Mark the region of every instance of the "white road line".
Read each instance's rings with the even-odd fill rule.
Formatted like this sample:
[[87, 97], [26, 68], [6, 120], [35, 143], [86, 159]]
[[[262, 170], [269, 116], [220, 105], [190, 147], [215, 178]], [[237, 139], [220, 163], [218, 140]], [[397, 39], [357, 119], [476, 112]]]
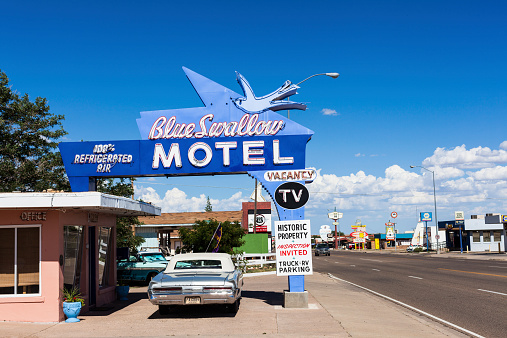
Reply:
[[339, 264], [340, 263], [336, 261], [333, 263], [335, 263]]
[[422, 314], [428, 317], [438, 321], [444, 324], [454, 328], [475, 337], [485, 338], [484, 337], [457, 325], [435, 316], [416, 308], [404, 303], [392, 298], [379, 293], [364, 287], [348, 281], [342, 279], [334, 276], [331, 274], [327, 274], [332, 278], [344, 282], [362, 289], [378, 296], [393, 302], [403, 306], [407, 308]]
[[424, 278], [413, 276], [408, 276], [408, 277], [416, 279], [421, 279], [421, 280]]
[[374, 261], [377, 262], [384, 262], [380, 260], [370, 259], [360, 258], [360, 260]]
[[381, 271], [378, 269], [371, 269], [375, 271]]
[[507, 268], [507, 266], [490, 266], [488, 267], [499, 268]]
[[482, 289], [477, 289], [480, 291], [492, 293], [502, 295], [507, 296], [507, 294], [493, 291], [486, 290]]
[[349, 266], [355, 267], [355, 265], [351, 265]]

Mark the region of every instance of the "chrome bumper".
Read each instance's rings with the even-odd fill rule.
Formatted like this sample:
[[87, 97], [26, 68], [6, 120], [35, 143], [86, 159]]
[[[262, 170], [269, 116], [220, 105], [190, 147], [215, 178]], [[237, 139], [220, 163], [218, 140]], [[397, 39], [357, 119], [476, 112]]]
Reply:
[[240, 296], [239, 290], [232, 292], [211, 293], [203, 292], [185, 292], [174, 294], [176, 293], [155, 293], [149, 289], [148, 292], [148, 297], [150, 302], [155, 305], [193, 305], [191, 304], [186, 304], [185, 299], [188, 297], [200, 297], [200, 304], [233, 304]]

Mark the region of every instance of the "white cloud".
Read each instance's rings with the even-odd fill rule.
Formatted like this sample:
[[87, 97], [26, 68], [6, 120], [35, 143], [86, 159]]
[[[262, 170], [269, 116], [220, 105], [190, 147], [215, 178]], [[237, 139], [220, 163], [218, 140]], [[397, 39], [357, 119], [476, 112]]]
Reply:
[[[496, 150], [492, 150], [487, 147], [478, 147], [467, 150], [465, 145], [462, 145], [449, 150], [445, 148], [437, 148], [432, 156], [427, 158], [423, 161], [422, 165], [426, 167], [437, 166], [442, 167], [453, 166], [459, 169], [476, 169], [492, 167], [498, 164], [507, 163], [507, 150], [502, 149]], [[502, 147], [507, 146], [506, 140], [499, 146]]]
[[[186, 193], [176, 187], [167, 191], [162, 199], [153, 187], [143, 187], [135, 185], [135, 195], [146, 202], [150, 202], [160, 207], [161, 207], [163, 213], [177, 212], [195, 212], [204, 211], [207, 201], [207, 197], [205, 194], [201, 194], [197, 197], [188, 197]], [[210, 202], [214, 211], [220, 211], [241, 210], [241, 203], [249, 199], [242, 197], [242, 192], [236, 192], [230, 197], [222, 200], [210, 198]]]
[[323, 115], [333, 116], [337, 116], [340, 115], [337, 111], [332, 109], [324, 108], [325, 109], [321, 109], [323, 110], [321, 111]]
[[507, 167], [499, 166], [497, 166], [493, 168], [485, 168], [480, 170], [476, 172], [468, 172], [468, 175], [472, 177], [477, 180], [506, 180], [507, 178]]
[[507, 141], [503, 141], [500, 145], [499, 147], [500, 149], [507, 150]]
[[357, 153], [353, 156], [358, 157], [363, 157], [366, 155], [359, 153]]

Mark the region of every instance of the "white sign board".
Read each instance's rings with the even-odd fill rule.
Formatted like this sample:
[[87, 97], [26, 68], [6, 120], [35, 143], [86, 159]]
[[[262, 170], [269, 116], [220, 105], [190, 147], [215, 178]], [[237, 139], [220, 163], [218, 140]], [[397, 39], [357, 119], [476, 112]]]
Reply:
[[313, 274], [311, 247], [310, 224], [310, 220], [291, 220], [287, 221], [275, 221], [274, 223], [276, 250], [276, 268], [277, 276], [302, 275], [308, 275]]
[[321, 239], [326, 242], [328, 241], [328, 235], [332, 232], [329, 226], [327, 225], [322, 225], [319, 232], [320, 234]]
[[462, 211], [455, 211], [455, 220], [462, 220], [466, 219], [464, 217], [464, 212]]
[[343, 213], [338, 212], [334, 211], [335, 212], [328, 213], [328, 218], [336, 220], [341, 218], [343, 217]]
[[[256, 232], [270, 232], [272, 231], [271, 226], [271, 214], [257, 214]], [[252, 233], [254, 232], [254, 214], [248, 214], [248, 222], [249, 232]]]
[[303, 170], [288, 170], [266, 171], [264, 174], [264, 179], [268, 182], [279, 182], [298, 181], [313, 182], [317, 176], [317, 171], [313, 168], [307, 168]]

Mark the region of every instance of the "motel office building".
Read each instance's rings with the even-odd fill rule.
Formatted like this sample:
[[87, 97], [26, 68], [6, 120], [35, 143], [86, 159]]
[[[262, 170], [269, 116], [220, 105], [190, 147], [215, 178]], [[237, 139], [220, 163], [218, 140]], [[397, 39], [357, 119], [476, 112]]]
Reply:
[[9, 321], [42, 322], [58, 322], [65, 319], [62, 308], [63, 300], [61, 290], [65, 287], [78, 287], [86, 303], [82, 313], [93, 307], [99, 307], [116, 300], [116, 217], [121, 216], [135, 216], [160, 215], [160, 208], [144, 203], [125, 198], [94, 192], [82, 192], [78, 193], [0, 193], [0, 320]]

